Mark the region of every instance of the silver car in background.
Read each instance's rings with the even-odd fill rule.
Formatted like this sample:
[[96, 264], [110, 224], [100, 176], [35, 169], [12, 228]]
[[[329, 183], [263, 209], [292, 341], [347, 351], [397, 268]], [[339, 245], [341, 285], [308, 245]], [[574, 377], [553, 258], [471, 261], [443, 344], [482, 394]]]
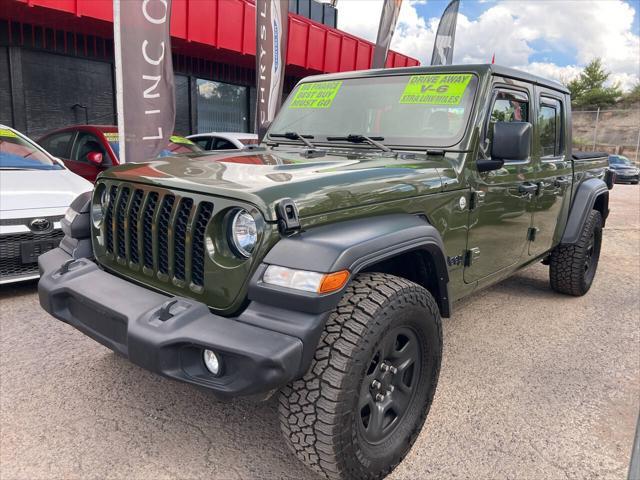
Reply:
[[185, 137], [201, 147], [205, 150], [230, 150], [247, 148], [252, 145], [257, 145], [259, 141], [257, 134], [237, 132], [210, 132], [208, 133], [201, 133], [192, 135]]
[[80, 194], [92, 189], [92, 184], [68, 170], [61, 161], [52, 156], [32, 141], [12, 128], [0, 124], [0, 284], [33, 279], [39, 276], [37, 260], [39, 255], [58, 246], [63, 234], [61, 230], [60, 221], [72, 201]]

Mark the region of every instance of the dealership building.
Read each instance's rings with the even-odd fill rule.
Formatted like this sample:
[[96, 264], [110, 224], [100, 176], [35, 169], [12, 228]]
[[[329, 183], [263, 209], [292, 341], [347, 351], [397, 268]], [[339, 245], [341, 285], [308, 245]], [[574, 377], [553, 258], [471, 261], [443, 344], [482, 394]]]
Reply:
[[[0, 0], [0, 122], [36, 138], [47, 130], [80, 123], [111, 124], [116, 122], [112, 0]], [[176, 133], [183, 134], [212, 131], [253, 131], [255, 97], [255, 3], [251, 0], [172, 0], [171, 30], [176, 94]], [[374, 47], [372, 43], [336, 29], [338, 11], [330, 5], [308, 0], [289, 0], [289, 14], [285, 95], [291, 90], [298, 80], [308, 75], [370, 68]], [[391, 51], [387, 60], [388, 68], [419, 65], [416, 59]]]

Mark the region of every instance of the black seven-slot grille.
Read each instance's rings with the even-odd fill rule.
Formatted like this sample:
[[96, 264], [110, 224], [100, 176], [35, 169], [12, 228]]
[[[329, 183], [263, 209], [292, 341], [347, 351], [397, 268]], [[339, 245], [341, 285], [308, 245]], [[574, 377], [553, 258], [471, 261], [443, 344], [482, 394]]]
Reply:
[[141, 269], [149, 274], [157, 274], [161, 278], [171, 278], [200, 288], [204, 288], [204, 265], [206, 229], [213, 212], [213, 203], [205, 201], [197, 203], [190, 197], [176, 197], [172, 192], [142, 190], [131, 186], [120, 186], [112, 185], [108, 187], [108, 203], [104, 218], [104, 228], [105, 246], [107, 253], [136, 269]]

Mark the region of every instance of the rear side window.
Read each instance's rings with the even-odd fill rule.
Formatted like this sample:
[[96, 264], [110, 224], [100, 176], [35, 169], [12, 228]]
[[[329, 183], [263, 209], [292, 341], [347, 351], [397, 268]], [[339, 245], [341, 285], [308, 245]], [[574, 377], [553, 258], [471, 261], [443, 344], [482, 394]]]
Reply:
[[541, 153], [541, 157], [556, 157], [563, 154], [562, 135], [562, 105], [559, 100], [550, 98], [542, 97], [540, 101], [540, 107], [538, 117], [538, 131]]
[[208, 143], [209, 145], [209, 140], [208, 136], [203, 138], [195, 138], [191, 139], [193, 142], [205, 150], [209, 149]]
[[236, 149], [237, 147], [232, 143], [224, 138], [216, 137], [215, 142], [214, 140], [214, 145], [212, 145], [212, 150], [219, 150]]
[[73, 136], [74, 132], [61, 132], [63, 133], [53, 134], [40, 142], [41, 146], [51, 154], [51, 155], [62, 158], [69, 158], [69, 152], [70, 142]]

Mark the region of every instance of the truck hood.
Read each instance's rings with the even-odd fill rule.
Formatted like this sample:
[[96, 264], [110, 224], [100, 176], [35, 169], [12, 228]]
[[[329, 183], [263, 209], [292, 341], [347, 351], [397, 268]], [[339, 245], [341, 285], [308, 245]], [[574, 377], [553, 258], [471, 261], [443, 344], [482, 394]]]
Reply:
[[93, 185], [81, 177], [65, 169], [59, 170], [2, 170], [0, 174], [0, 211], [28, 210], [61, 207], [68, 207], [75, 198], [82, 193], [92, 190]]
[[127, 164], [106, 171], [101, 177], [136, 183], [143, 183], [161, 187], [234, 198], [252, 203], [261, 209], [267, 220], [275, 221], [275, 206], [282, 198], [291, 198], [296, 202], [301, 218], [332, 211], [432, 193], [442, 190], [442, 182], [438, 167], [449, 166], [440, 158], [411, 153], [394, 156], [381, 153], [357, 153], [353, 151], [319, 153], [310, 155], [301, 149], [281, 150], [268, 149], [264, 150], [218, 154], [192, 155], [169, 157], [142, 164]]

